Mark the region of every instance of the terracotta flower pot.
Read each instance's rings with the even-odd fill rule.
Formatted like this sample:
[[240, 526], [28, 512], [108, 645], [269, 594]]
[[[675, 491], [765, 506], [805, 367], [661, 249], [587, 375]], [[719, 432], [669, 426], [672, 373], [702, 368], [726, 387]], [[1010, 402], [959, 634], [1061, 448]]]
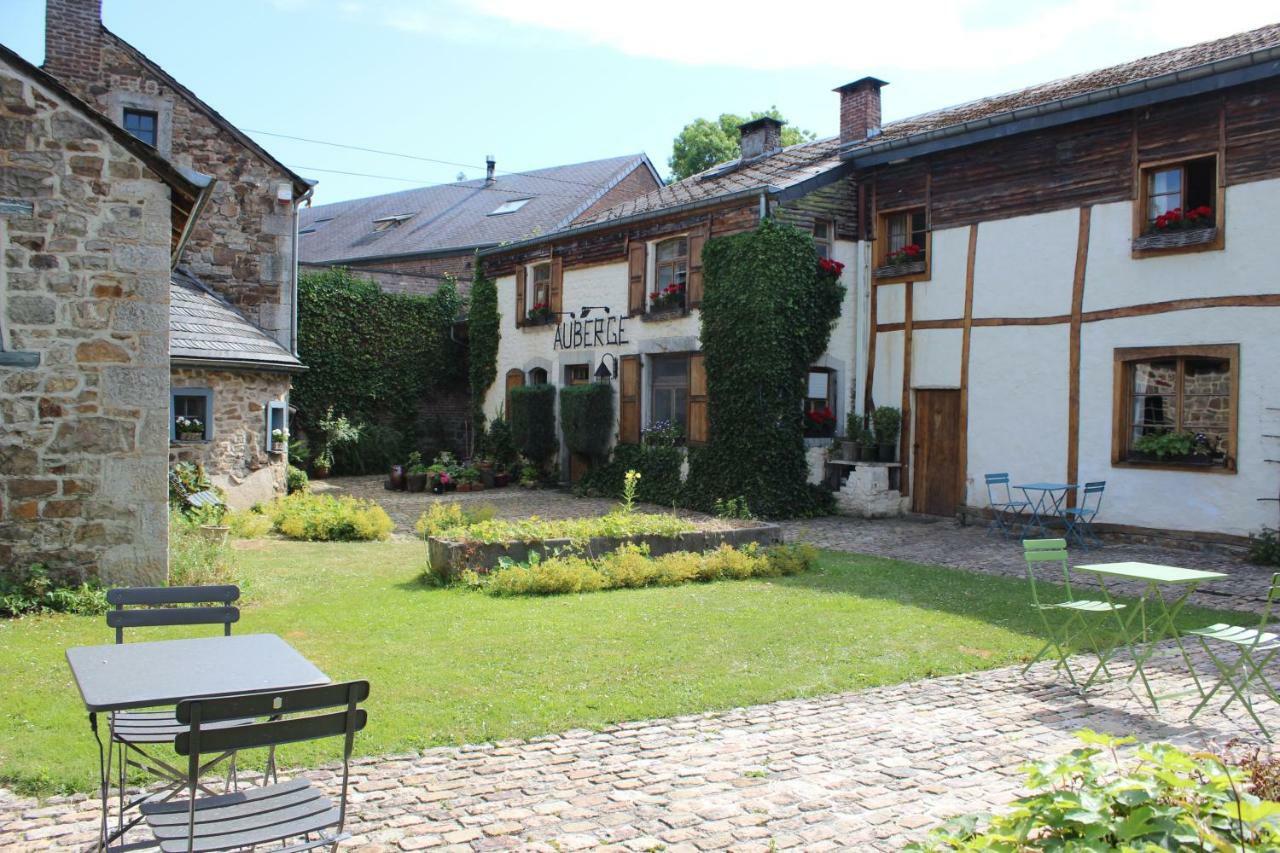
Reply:
[[407, 474], [405, 478], [408, 493], [420, 493], [424, 491], [427, 485], [428, 475], [424, 473]]
[[392, 465], [390, 471], [390, 488], [394, 490], [402, 490], [406, 488], [406, 484], [405, 479], [406, 475], [404, 466], [400, 465]]
[[312, 467], [311, 477], [315, 479], [325, 479], [330, 475], [330, 470], [328, 467], [317, 464]]

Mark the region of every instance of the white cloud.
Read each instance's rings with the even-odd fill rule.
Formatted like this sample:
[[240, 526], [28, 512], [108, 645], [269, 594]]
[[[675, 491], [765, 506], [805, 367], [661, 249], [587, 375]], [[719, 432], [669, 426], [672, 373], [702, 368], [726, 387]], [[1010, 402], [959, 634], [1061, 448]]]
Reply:
[[1066, 0], [1034, 3], [1023, 0], [920, 0], [909, 7], [856, 0], [813, 0], [801, 6], [754, 7], [743, 0], [655, 0], [637, 7], [590, 0], [455, 0], [407, 4], [387, 15], [387, 23], [408, 30], [448, 36], [494, 37], [493, 23], [509, 25], [528, 35], [555, 33], [634, 56], [692, 65], [778, 70], [819, 67], [871, 69], [905, 67], [924, 71], [994, 69], [1027, 62], [1068, 49], [1087, 55], [1091, 37], [1132, 38], [1136, 45], [1191, 43], [1266, 23], [1275, 10], [1253, 0], [1217, 0], [1208, 8], [1202, 0]]

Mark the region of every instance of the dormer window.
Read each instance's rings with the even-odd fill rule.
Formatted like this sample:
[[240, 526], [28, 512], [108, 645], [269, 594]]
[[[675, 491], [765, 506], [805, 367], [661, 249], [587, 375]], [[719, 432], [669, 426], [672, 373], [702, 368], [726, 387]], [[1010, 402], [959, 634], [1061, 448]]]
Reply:
[[136, 138], [150, 146], [156, 147], [158, 138], [158, 112], [129, 108], [124, 108], [123, 113], [123, 128]]
[[519, 210], [532, 199], [530, 198], [525, 198], [508, 201], [504, 203], [487, 215], [493, 216], [502, 215], [513, 213]]
[[373, 220], [373, 231], [380, 232], [398, 227], [405, 221], [413, 217], [413, 213], [407, 213], [377, 218]]

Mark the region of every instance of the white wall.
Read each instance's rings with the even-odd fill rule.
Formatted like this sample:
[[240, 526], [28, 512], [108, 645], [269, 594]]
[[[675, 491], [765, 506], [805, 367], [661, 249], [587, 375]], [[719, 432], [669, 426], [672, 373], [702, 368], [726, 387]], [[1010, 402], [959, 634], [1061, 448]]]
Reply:
[[[1027, 317], [1070, 313], [1079, 220], [1079, 210], [1072, 209], [979, 224], [975, 266], [974, 317]], [[954, 249], [958, 255], [967, 252], [967, 245]]]
[[[933, 255], [930, 281], [915, 283], [913, 290], [913, 316], [915, 320], [946, 319], [963, 316], [969, 232], [968, 227], [935, 231], [932, 236], [931, 246]], [[878, 318], [878, 322], [898, 322], [901, 318], [891, 321]], [[877, 309], [880, 314], [879, 303]]]

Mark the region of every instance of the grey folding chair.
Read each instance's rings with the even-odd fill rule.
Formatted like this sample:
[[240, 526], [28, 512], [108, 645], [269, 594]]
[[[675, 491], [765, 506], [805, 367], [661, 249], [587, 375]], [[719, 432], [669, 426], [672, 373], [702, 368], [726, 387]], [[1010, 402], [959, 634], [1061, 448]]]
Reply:
[[[175, 752], [188, 758], [188, 800], [143, 804], [142, 812], [162, 853], [239, 849], [301, 839], [284, 849], [295, 852], [327, 846], [334, 850], [344, 838], [350, 763], [355, 733], [366, 728], [367, 712], [357, 706], [369, 696], [369, 682], [355, 681], [324, 686], [180, 701], [174, 715], [187, 729], [174, 738]], [[310, 741], [337, 736], [344, 736], [342, 781], [337, 806], [306, 778], [199, 798], [195, 781], [205, 754]], [[273, 719], [218, 729], [217, 724], [248, 717]]]
[[1062, 513], [1065, 526], [1065, 538], [1069, 540], [1073, 538], [1083, 547], [1088, 549], [1091, 543], [1100, 547], [1104, 544], [1093, 529], [1093, 522], [1099, 512], [1106, 483], [1104, 480], [1085, 483], [1080, 506], [1063, 508]]
[[[153, 753], [155, 745], [172, 743], [174, 738], [189, 728], [176, 720], [172, 710], [116, 711], [111, 714], [111, 740], [118, 749], [117, 763], [120, 824], [118, 831], [126, 830], [124, 814], [146, 799], [166, 798], [175, 795], [188, 781], [186, 773]], [[105, 615], [108, 626], [114, 628], [116, 644], [125, 642], [125, 629], [169, 626], [222, 625], [224, 637], [231, 634], [231, 625], [239, 619], [239, 609], [233, 605], [241, 593], [235, 585], [196, 587], [141, 587], [112, 589], [107, 592], [108, 603], [114, 607]], [[127, 804], [124, 800], [126, 776], [129, 768], [141, 770], [166, 782], [166, 786], [160, 793], [144, 794]], [[200, 771], [201, 775], [228, 758], [227, 790], [238, 784], [234, 751], [211, 759]], [[107, 753], [103, 778], [111, 778], [112, 750]], [[243, 724], [252, 720], [224, 721], [223, 726]]]
[[1030, 508], [1031, 504], [1028, 500], [1015, 500], [1011, 494], [1010, 475], [1005, 472], [984, 474], [993, 519], [987, 530], [988, 535], [993, 531], [998, 531], [1005, 539], [1014, 534], [1014, 524], [1022, 525], [1021, 516], [1023, 510]]

